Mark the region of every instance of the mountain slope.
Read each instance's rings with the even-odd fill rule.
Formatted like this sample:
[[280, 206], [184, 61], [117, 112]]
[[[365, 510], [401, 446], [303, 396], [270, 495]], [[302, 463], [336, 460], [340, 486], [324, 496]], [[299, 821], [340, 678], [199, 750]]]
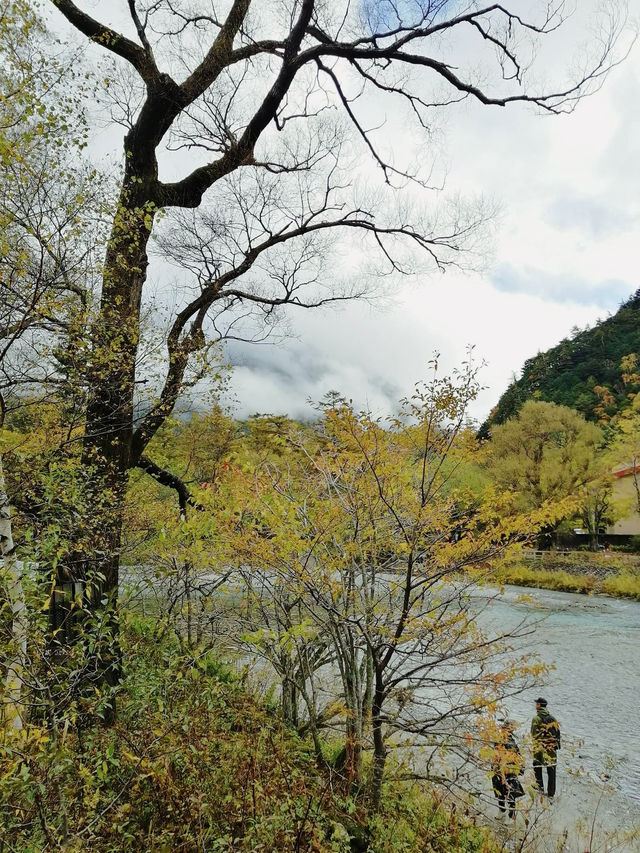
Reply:
[[608, 417], [625, 408], [632, 393], [640, 390], [640, 380], [633, 365], [633, 359], [627, 361], [626, 369], [620, 364], [624, 357], [634, 353], [640, 355], [640, 288], [630, 299], [623, 303], [617, 313], [593, 327], [581, 331], [576, 329], [571, 338], [564, 339], [556, 346], [524, 362], [521, 376], [508, 387], [480, 430], [480, 437], [488, 436], [492, 424], [499, 424], [515, 416], [524, 402], [533, 398], [568, 406], [579, 411], [589, 420], [594, 421]]

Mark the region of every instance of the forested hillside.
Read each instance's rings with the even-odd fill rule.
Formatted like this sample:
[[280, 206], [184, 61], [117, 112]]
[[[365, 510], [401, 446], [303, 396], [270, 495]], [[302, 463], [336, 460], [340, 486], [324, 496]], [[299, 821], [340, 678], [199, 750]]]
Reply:
[[500, 424], [516, 415], [525, 401], [532, 398], [564, 405], [577, 410], [589, 420], [606, 420], [627, 406], [630, 395], [640, 390], [636, 360], [627, 356], [640, 353], [640, 288], [630, 299], [623, 303], [617, 313], [591, 328], [579, 331], [545, 352], [540, 353], [525, 362], [519, 379], [513, 381], [504, 393], [479, 433], [486, 438], [492, 424]]

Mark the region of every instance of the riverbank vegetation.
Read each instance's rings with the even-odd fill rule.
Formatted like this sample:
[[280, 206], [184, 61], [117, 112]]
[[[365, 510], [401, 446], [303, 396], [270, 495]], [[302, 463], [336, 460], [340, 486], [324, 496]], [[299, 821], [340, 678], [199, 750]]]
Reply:
[[588, 594], [600, 594], [640, 600], [640, 559], [624, 560], [614, 553], [592, 554], [585, 552], [576, 552], [570, 555], [557, 555], [551, 552], [539, 552], [539, 556], [525, 560], [521, 559], [501, 565], [495, 572], [496, 582], [522, 586]]
[[[219, 849], [416, 850], [435, 831], [433, 850], [492, 851], [492, 839], [473, 825], [483, 807], [472, 793], [485, 784], [503, 699], [544, 679], [546, 666], [517, 652], [521, 625], [508, 634], [480, 632], [468, 596], [478, 583], [517, 582], [587, 592], [625, 581], [635, 570], [633, 557], [615, 554], [554, 557], [553, 571], [518, 568], [522, 544], [576, 510], [576, 495], [567, 487], [524, 505], [522, 494], [491, 477], [486, 445], [479, 443], [465, 416], [479, 389], [476, 367], [469, 362], [451, 376], [441, 376], [437, 366], [388, 420], [357, 410], [335, 393], [319, 405], [316, 420], [305, 425], [280, 416], [256, 416], [240, 424], [220, 411], [165, 423], [151, 447], [165, 482], [140, 470], [127, 487], [119, 621], [126, 626], [119, 654], [128, 666], [111, 693], [95, 677], [93, 641], [107, 654], [113, 637], [109, 623], [95, 624], [86, 642], [84, 625], [98, 616], [83, 585], [53, 583], [58, 562], [69, 560], [84, 496], [73, 453], [42, 470], [66, 427], [62, 411], [40, 405], [7, 421], [8, 487], [42, 502], [39, 515], [19, 514], [14, 527], [18, 543], [4, 569], [3, 643], [5, 735], [0, 796], [14, 843], [63, 849], [134, 850], [144, 842], [151, 849]], [[245, 679], [235, 680], [219, 661], [227, 655], [249, 663]], [[461, 821], [447, 811], [457, 801], [468, 814]], [[10, 572], [22, 565], [20, 598]], [[252, 698], [250, 684], [258, 676], [262, 699]]]
[[[477, 369], [469, 362], [451, 376], [441, 376], [436, 364], [392, 418], [377, 419], [334, 394], [320, 404], [315, 422], [301, 425], [284, 417], [258, 416], [238, 424], [216, 407], [210, 414], [166, 423], [151, 446], [166, 483], [142, 471], [131, 478], [127, 494], [119, 619], [127, 627], [119, 653], [128, 667], [111, 693], [95, 677], [93, 641], [108, 653], [113, 637], [109, 623], [93, 624], [89, 643], [84, 638], [85, 621], [97, 618], [84, 586], [53, 584], [57, 562], [70, 560], [72, 541], [64, 529], [77, 524], [83, 493], [73, 455], [42, 472], [41, 464], [66, 428], [62, 412], [43, 405], [8, 421], [6, 460], [23, 464], [7, 466], [9, 489], [39, 496], [41, 513], [16, 517], [17, 545], [4, 572], [7, 594], [3, 608], [6, 745], [2, 796], [16, 835], [52, 847], [91, 840], [92, 849], [135, 849], [146, 831], [152, 849], [192, 849], [179, 827], [204, 844], [215, 838], [221, 849], [289, 849], [359, 849], [412, 850], [442, 820], [461, 850], [491, 850], [491, 840], [473, 827], [473, 790], [484, 784], [503, 698], [539, 682], [547, 670], [538, 660], [518, 654], [519, 631], [482, 633], [469, 606], [469, 590], [511, 577], [523, 544], [576, 509], [576, 497], [565, 489], [524, 506], [521, 494], [489, 477], [485, 449], [468, 425], [465, 413], [478, 391]], [[227, 654], [249, 664], [247, 680], [259, 675], [263, 700], [251, 699], [248, 683], [231, 678], [219, 662]], [[566, 559], [561, 588], [590, 591], [578, 557]], [[469, 823], [448, 817], [433, 786], [469, 811]], [[285, 777], [291, 780], [290, 796], [274, 818], [275, 799]], [[6, 570], [22, 564], [22, 602]], [[248, 767], [244, 758], [232, 772], [228, 764], [248, 747], [257, 749]], [[592, 564], [618, 568], [615, 556], [585, 556]], [[392, 813], [399, 816], [392, 839], [384, 834]], [[118, 717], [104, 728], [117, 700]], [[77, 800], [77, 779], [83, 779], [82, 800]], [[631, 566], [634, 558], [620, 556], [620, 565]]]
[[[491, 568], [517, 550], [526, 534], [565, 515], [568, 504], [557, 500], [523, 513], [513, 496], [476, 475], [483, 450], [467, 425], [466, 413], [480, 386], [470, 362], [451, 376], [440, 376], [437, 366], [391, 419], [377, 419], [334, 396], [322, 406], [315, 424], [301, 425], [283, 418], [257, 417], [238, 425], [219, 412], [164, 427], [152, 449], [167, 471], [180, 470], [163, 486], [145, 473], [132, 478], [126, 501], [126, 552], [117, 617], [139, 640], [126, 635], [118, 653], [127, 664], [123, 679], [106, 692], [95, 666], [95, 642], [103, 659], [112, 652], [113, 630], [82, 583], [55, 584], [56, 563], [69, 560], [72, 546], [61, 525], [76, 525], [83, 498], [72, 456], [40, 477], [36, 463], [65, 427], [59, 412], [36, 407], [33, 421], [13, 422], [7, 459], [19, 456], [44, 509], [38, 516], [16, 519], [17, 545], [5, 567], [3, 622], [4, 703], [7, 731], [2, 795], [17, 834], [46, 840], [50, 848], [97, 836], [91, 849], [137, 848], [145, 831], [158, 849], [191, 849], [177, 827], [197, 825], [203, 845], [216, 836], [220, 849], [242, 849], [229, 839], [247, 836], [246, 849], [346, 849], [365, 827], [364, 850], [416, 850], [433, 822], [450, 821], [410, 781], [423, 777], [471, 810], [469, 795], [486, 776], [502, 699], [535, 683], [547, 670], [537, 659], [517, 654], [522, 625], [510, 631], [481, 632], [469, 603], [469, 590], [489, 579]], [[262, 675], [268, 700], [259, 707], [219, 675], [219, 648], [251, 664], [249, 673]], [[235, 733], [245, 712], [248, 738], [262, 751], [229, 767], [244, 741], [219, 744], [222, 726]], [[490, 850], [486, 835], [452, 818], [456, 849]], [[284, 769], [274, 768], [272, 738], [279, 741]], [[8, 488], [25, 485], [8, 465]], [[304, 815], [326, 807], [327, 815], [313, 822]], [[283, 784], [290, 785], [283, 805], [274, 804]], [[397, 816], [393, 837], [385, 835], [392, 811]], [[19, 565], [21, 586], [11, 585]]]

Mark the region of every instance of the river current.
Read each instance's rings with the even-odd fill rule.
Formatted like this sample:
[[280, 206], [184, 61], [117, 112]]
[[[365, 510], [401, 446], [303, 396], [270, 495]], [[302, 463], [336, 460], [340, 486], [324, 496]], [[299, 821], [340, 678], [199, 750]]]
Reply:
[[[507, 586], [505, 593], [479, 613], [479, 622], [492, 632], [514, 626], [526, 615], [536, 622], [536, 630], [522, 641], [525, 648], [537, 652], [546, 663], [556, 666], [536, 689], [508, 700], [507, 707], [511, 717], [520, 724], [518, 732], [527, 732], [534, 711], [533, 701], [539, 694], [547, 698], [549, 710], [561, 722], [563, 743], [559, 764], [559, 779], [572, 773], [585, 774], [595, 779], [604, 779], [640, 810], [640, 603], [611, 598]], [[531, 600], [522, 601], [523, 594]]]

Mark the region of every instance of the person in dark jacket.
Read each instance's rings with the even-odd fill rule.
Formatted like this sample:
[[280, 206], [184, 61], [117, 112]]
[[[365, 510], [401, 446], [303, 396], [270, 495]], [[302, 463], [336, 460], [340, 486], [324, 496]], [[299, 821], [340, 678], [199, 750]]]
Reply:
[[557, 720], [547, 710], [547, 700], [542, 697], [535, 699], [536, 713], [532, 720], [531, 727], [531, 732], [533, 744], [533, 766], [538, 790], [544, 794], [543, 767], [547, 767], [547, 795], [551, 801], [555, 795], [556, 783], [557, 750], [561, 748], [560, 726]]
[[498, 802], [499, 811], [503, 813], [508, 810], [509, 818], [515, 818], [515, 799], [523, 795], [524, 791], [518, 778], [524, 771], [524, 762], [517, 743], [513, 734], [514, 724], [506, 719], [502, 724], [499, 734], [498, 740], [494, 745], [494, 752], [492, 784], [493, 790]]

